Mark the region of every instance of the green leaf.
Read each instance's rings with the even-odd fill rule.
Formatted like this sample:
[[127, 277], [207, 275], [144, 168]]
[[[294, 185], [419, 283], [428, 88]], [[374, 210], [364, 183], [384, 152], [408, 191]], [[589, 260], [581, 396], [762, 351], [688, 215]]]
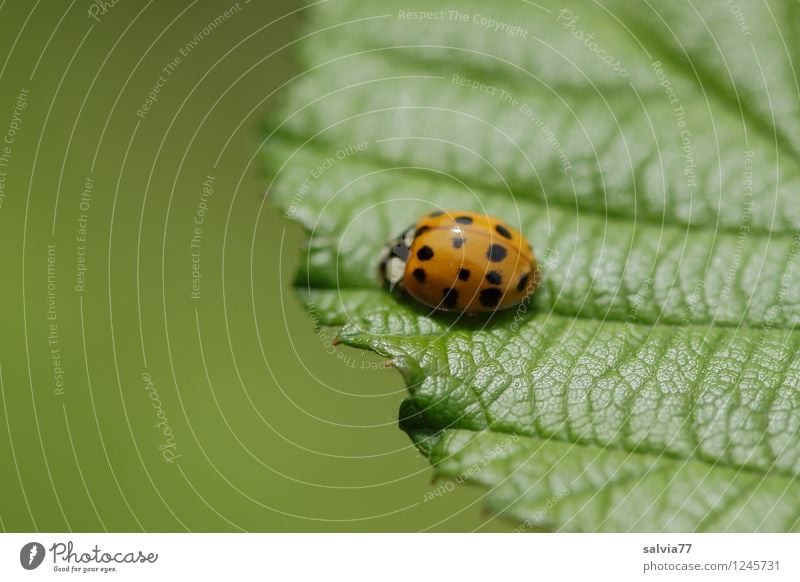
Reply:
[[[800, 83], [791, 65], [800, 45], [800, 9], [796, 3], [739, 2], [740, 14], [718, 4], [601, 2], [408, 2], [334, 1], [318, 6], [301, 49], [306, 68], [291, 85], [284, 109], [272, 121], [265, 150], [273, 201], [309, 230], [309, 244], [295, 285], [321, 325], [339, 326], [342, 341], [391, 357], [411, 392], [401, 409], [401, 425], [444, 477], [487, 485], [490, 509], [519, 521], [521, 529], [579, 530], [792, 531], [800, 530], [800, 336], [794, 329], [800, 318]], [[387, 294], [377, 283], [377, 261], [382, 246], [420, 216], [436, 208], [466, 208], [498, 215], [528, 235], [543, 265], [543, 285], [530, 302], [488, 319], [435, 314]]]
[[742, 472], [732, 467], [718, 467], [702, 462], [605, 449], [594, 446], [579, 446], [557, 441], [505, 435], [489, 432], [476, 433], [461, 430], [445, 431], [430, 453], [432, 461], [438, 463], [439, 473], [457, 483], [469, 480], [492, 488], [487, 500], [490, 509], [519, 520], [518, 531], [533, 531], [557, 528], [563, 531], [609, 531], [648, 530], [656, 523], [663, 529], [679, 531], [758, 531], [794, 531], [800, 518], [800, 493], [790, 478], [775, 477], [767, 479], [755, 472]]

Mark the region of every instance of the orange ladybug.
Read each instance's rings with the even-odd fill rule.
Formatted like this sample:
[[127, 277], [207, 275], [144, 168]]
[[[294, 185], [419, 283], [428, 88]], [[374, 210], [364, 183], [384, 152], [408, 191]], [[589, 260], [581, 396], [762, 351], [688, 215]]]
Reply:
[[390, 290], [405, 293], [426, 306], [441, 310], [471, 314], [501, 310], [517, 305], [527, 296], [535, 291], [539, 284], [539, 272], [531, 245], [523, 234], [497, 218], [469, 211], [437, 211], [422, 218], [386, 247], [380, 263], [380, 274], [382, 281]]

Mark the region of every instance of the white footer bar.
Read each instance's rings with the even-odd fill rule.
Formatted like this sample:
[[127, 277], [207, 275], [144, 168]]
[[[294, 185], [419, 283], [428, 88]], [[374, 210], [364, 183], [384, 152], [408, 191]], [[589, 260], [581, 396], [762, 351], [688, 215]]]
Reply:
[[0, 534], [0, 580], [186, 580], [187, 576], [224, 577], [228, 580], [376, 581], [445, 580], [603, 580], [628, 581], [711, 580], [800, 581], [800, 534], [355, 534], [54, 534]]

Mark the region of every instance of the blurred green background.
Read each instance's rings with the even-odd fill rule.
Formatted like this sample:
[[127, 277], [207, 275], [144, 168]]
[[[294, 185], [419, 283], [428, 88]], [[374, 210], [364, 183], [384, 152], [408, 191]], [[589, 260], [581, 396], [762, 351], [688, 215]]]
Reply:
[[0, 529], [7, 531], [415, 531], [508, 530], [510, 526], [480, 512], [480, 491], [462, 486], [430, 500], [432, 470], [397, 427], [397, 410], [405, 391], [400, 376], [370, 354], [331, 346], [291, 294], [291, 280], [302, 255], [303, 233], [264, 201], [267, 181], [257, 159], [261, 124], [297, 75], [292, 56], [307, 11], [293, 2], [164, 2], [124, 0], [112, 3], [7, 0], [0, 3], [0, 153], [0, 327], [0, 473]]

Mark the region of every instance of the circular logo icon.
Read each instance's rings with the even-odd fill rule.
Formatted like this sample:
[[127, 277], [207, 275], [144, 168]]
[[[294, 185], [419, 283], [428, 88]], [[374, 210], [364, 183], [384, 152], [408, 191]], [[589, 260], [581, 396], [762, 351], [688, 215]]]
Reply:
[[43, 545], [37, 542], [30, 542], [23, 546], [20, 552], [20, 562], [23, 568], [27, 570], [33, 570], [40, 566], [45, 557], [45, 549]]

